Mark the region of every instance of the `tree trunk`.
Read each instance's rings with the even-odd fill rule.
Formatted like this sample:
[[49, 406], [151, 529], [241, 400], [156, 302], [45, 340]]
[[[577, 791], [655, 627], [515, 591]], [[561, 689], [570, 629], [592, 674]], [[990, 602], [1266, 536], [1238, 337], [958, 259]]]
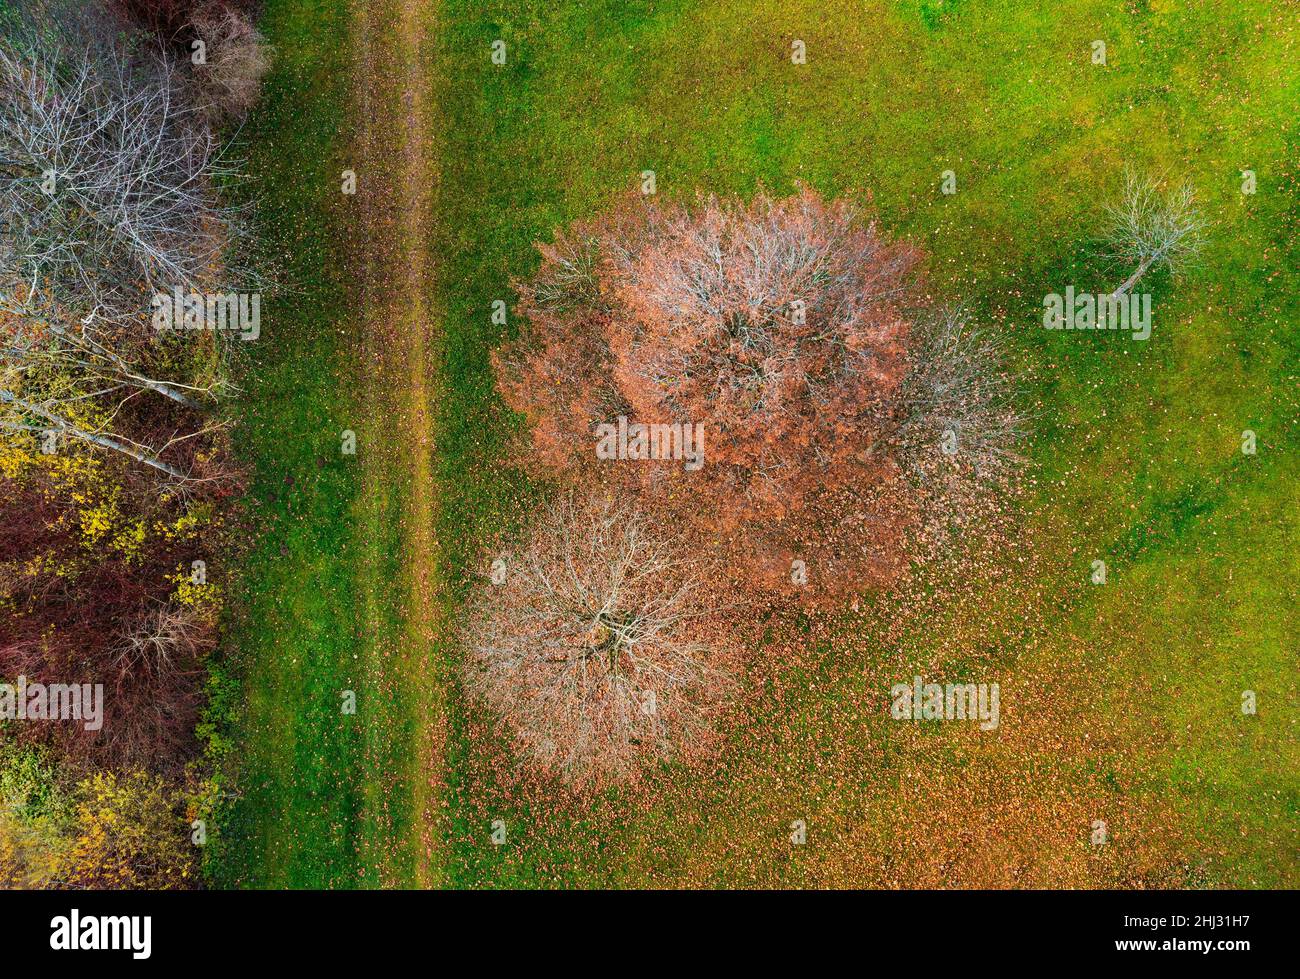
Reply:
[[58, 430], [91, 444], [124, 454], [136, 461], [180, 480], [188, 479], [187, 475], [174, 467], [114, 438], [84, 431], [60, 417], [38, 406], [17, 398], [11, 392], [0, 390], [0, 401], [10, 403], [47, 421]]
[[128, 379], [136, 382], [143, 386], [196, 411], [207, 411], [206, 406], [196, 401], [185, 394], [173, 388], [165, 382], [158, 381], [132, 374], [124, 374]]
[[1128, 279], [1115, 290], [1112, 295], [1117, 298], [1123, 297], [1140, 279], [1145, 273], [1151, 265], [1151, 259], [1144, 259]]

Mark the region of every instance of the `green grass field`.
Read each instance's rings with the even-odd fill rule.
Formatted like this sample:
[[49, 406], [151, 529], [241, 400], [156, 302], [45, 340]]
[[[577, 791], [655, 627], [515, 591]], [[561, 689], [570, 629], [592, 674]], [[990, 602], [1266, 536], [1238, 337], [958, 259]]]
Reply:
[[[487, 356], [505, 334], [489, 320], [490, 305], [537, 264], [531, 243], [627, 194], [653, 169], [660, 195], [788, 193], [801, 181], [828, 195], [868, 196], [883, 228], [926, 247], [931, 291], [1010, 325], [1025, 399], [1037, 415], [1021, 553], [984, 556], [982, 578], [877, 601], [836, 621], [803, 621], [805, 650], [741, 716], [717, 765], [702, 772], [663, 771], [635, 798], [612, 794], [587, 807], [513, 778], [508, 746], [453, 689], [442, 878], [454, 886], [1039, 885], [1296, 886], [1300, 753], [1297, 749], [1297, 376], [1300, 312], [1300, 25], [1295, 4], [1144, 2], [768, 2], [444, 0], [438, 13], [439, 132], [429, 134], [439, 164], [437, 286], [444, 341], [438, 420], [439, 531], [451, 593], [462, 597], [487, 537], [519, 523], [539, 491], [501, 463], [516, 424], [494, 395]], [[264, 27], [280, 56], [249, 137], [269, 254], [281, 259], [288, 280], [246, 383], [248, 420], [238, 434], [265, 524], [233, 601], [217, 714], [238, 796], [223, 807], [207, 870], [217, 886], [354, 886], [372, 883], [373, 850], [407, 845], [412, 778], [400, 756], [421, 695], [387, 692], [381, 711], [340, 719], [336, 691], [365, 685], [353, 662], [360, 615], [356, 470], [337, 451], [337, 433], [358, 417], [352, 297], [355, 248], [335, 180], [350, 141], [349, 21], [343, 0], [270, 0]], [[1212, 226], [1202, 265], [1176, 281], [1154, 273], [1155, 329], [1150, 340], [1042, 330], [1041, 297], [1069, 285], [1101, 292], [1119, 281], [1093, 254], [1103, 205], [1117, 196], [1125, 167], [1191, 180]], [[888, 720], [888, 685], [941, 666], [1004, 684], [1004, 729], [996, 740]], [[401, 635], [401, 567], [371, 568], [384, 630]], [[383, 519], [376, 554], [399, 555], [398, 531]], [[804, 819], [809, 843], [792, 848], [788, 825]], [[1108, 823], [1110, 843], [1090, 845], [1092, 820]], [[436, 656], [451, 677], [459, 654], [449, 643]], [[1089, 584], [1093, 559], [1108, 564], [1106, 585]], [[507, 65], [489, 63], [490, 43], [507, 42]], [[1242, 691], [1258, 693], [1258, 715], [1241, 714]], [[940, 195], [940, 173], [956, 172], [958, 193]], [[1107, 65], [1090, 63], [1092, 40], [1106, 41]], [[1244, 429], [1258, 433], [1257, 455], [1240, 453]], [[1240, 193], [1245, 169], [1258, 173], [1258, 193]], [[791, 64], [792, 40], [806, 42], [807, 64]], [[492, 844], [491, 821], [506, 824], [506, 845]]]
[[[348, 287], [324, 202], [326, 184], [333, 184], [333, 135], [349, 113], [343, 49], [347, 28], [335, 4], [271, 4], [264, 27], [277, 43], [277, 66], [263, 111], [245, 131], [266, 239], [261, 256], [275, 262], [289, 285], [267, 310], [276, 332], [254, 350], [246, 381], [246, 410], [236, 443], [255, 473], [249, 496], [258, 534], [232, 602], [226, 647], [232, 651], [221, 675], [214, 712], [227, 727], [226, 759], [239, 762], [239, 804], [228, 810], [207, 863], [216, 883], [272, 882], [302, 887], [349, 881], [356, 858], [354, 827], [362, 787], [358, 738], [336, 723], [334, 684], [345, 671], [353, 640], [353, 603], [347, 554], [356, 546], [356, 529], [349, 521], [356, 475], [340, 463], [334, 432], [347, 428], [351, 407], [331, 380], [346, 363], [348, 346], [342, 314]], [[330, 466], [317, 468], [317, 457], [330, 459]]]

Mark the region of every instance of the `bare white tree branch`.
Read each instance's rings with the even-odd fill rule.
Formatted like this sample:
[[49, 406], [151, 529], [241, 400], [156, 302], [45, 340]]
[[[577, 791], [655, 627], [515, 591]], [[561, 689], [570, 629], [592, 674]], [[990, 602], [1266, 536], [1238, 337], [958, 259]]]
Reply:
[[633, 779], [646, 760], [693, 754], [710, 738], [712, 714], [732, 687], [732, 649], [720, 628], [712, 639], [707, 626], [720, 610], [705, 597], [700, 579], [688, 572], [676, 547], [650, 527], [645, 517], [607, 497], [585, 500], [569, 495], [543, 514], [526, 548], [506, 558], [506, 581], [483, 588], [461, 630], [468, 652], [466, 686], [503, 717], [531, 756], [575, 787]]
[[1164, 193], [1154, 180], [1129, 171], [1126, 175], [1123, 196], [1120, 203], [1106, 207], [1111, 226], [1103, 241], [1107, 251], [1117, 260], [1134, 266], [1132, 273], [1114, 292], [1114, 296], [1124, 296], [1149, 270], [1165, 265], [1176, 276], [1194, 259], [1203, 247], [1208, 223], [1197, 207], [1191, 185], [1187, 182]]

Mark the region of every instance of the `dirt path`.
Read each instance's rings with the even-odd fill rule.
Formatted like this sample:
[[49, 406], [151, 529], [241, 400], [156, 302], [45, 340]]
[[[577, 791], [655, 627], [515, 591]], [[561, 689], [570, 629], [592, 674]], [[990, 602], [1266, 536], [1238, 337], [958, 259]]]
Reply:
[[433, 459], [436, 448], [432, 401], [438, 389], [439, 316], [433, 306], [435, 269], [431, 254], [433, 199], [437, 189], [430, 93], [435, 60], [428, 55], [437, 5], [427, 0], [353, 0], [355, 42], [360, 70], [355, 108], [362, 136], [357, 171], [363, 215], [359, 248], [365, 255], [363, 304], [367, 419], [359, 518], [367, 531], [358, 571], [358, 590], [364, 612], [357, 639], [365, 686], [373, 692], [373, 711], [365, 717], [366, 755], [374, 768], [366, 777], [362, 865], [371, 885], [433, 887], [441, 883], [438, 824], [446, 733], [445, 699], [436, 649], [444, 624]]

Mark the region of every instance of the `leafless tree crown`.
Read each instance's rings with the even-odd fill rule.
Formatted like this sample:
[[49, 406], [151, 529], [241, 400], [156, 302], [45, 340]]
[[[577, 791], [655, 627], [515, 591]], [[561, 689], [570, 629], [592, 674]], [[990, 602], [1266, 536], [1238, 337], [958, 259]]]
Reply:
[[542, 516], [525, 548], [505, 559], [507, 574], [502, 584], [483, 585], [462, 630], [468, 652], [466, 687], [503, 716], [528, 754], [576, 788], [628, 781], [650, 760], [696, 756], [712, 738], [712, 718], [732, 685], [733, 651], [717, 621], [719, 610], [707, 597], [701, 579], [688, 571], [678, 546], [655, 531], [645, 517], [603, 495], [589, 500], [565, 495]]
[[131, 399], [149, 392], [191, 409], [206, 407], [227, 385], [168, 381], [154, 376], [142, 362], [148, 359], [150, 299], [155, 292], [202, 292], [230, 269], [222, 260], [238, 223], [236, 212], [220, 203], [213, 184], [235, 173], [202, 119], [178, 93], [171, 67], [162, 54], [131, 55], [113, 45], [61, 48], [44, 33], [16, 34], [0, 42], [0, 429], [49, 431], [129, 458], [179, 481], [194, 474], [161, 458], [168, 448], [208, 433], [221, 422], [205, 422], [201, 430], [142, 441], [114, 428], [114, 419]]
[[1134, 266], [1132, 274], [1113, 294], [1125, 295], [1148, 270], [1164, 265], [1177, 275], [1196, 257], [1203, 247], [1208, 223], [1196, 205], [1193, 189], [1187, 182], [1165, 192], [1154, 180], [1131, 171], [1126, 174], [1121, 202], [1106, 208], [1110, 228], [1103, 242], [1116, 261]]
[[1, 268], [6, 269], [6, 291], [23, 282], [52, 291], [85, 314], [133, 318], [147, 312], [147, 298], [153, 291], [189, 290], [207, 282], [218, 267], [232, 226], [231, 215], [214, 201], [212, 180], [234, 175], [211, 134], [175, 96], [166, 64], [157, 60], [142, 67], [113, 52], [100, 57], [60, 50], [21, 52], [0, 45], [0, 176]]
[[1026, 417], [1016, 408], [1014, 393], [1004, 362], [1003, 345], [992, 331], [972, 324], [968, 313], [959, 306], [924, 311], [913, 320], [908, 366], [898, 399], [894, 437], [900, 445], [903, 465], [914, 465], [919, 457], [932, 458], [944, 452], [944, 438], [950, 439], [950, 454], [955, 462], [966, 466], [979, 478], [994, 476], [1021, 459], [1017, 450], [1027, 431]]

